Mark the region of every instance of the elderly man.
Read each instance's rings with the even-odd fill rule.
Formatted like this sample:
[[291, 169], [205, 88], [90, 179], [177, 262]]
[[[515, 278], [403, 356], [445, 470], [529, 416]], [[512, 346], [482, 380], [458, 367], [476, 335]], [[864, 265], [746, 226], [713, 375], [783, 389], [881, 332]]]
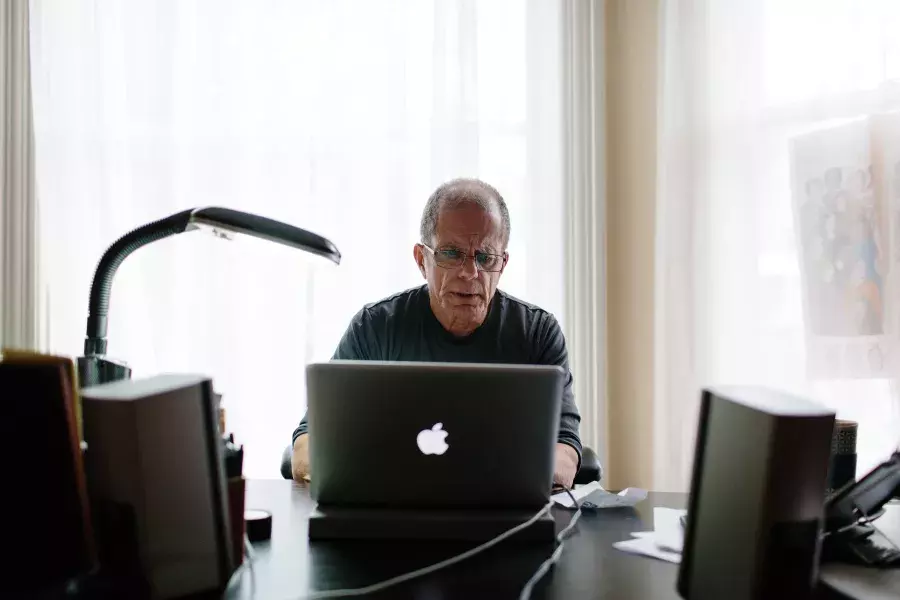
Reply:
[[[581, 446], [578, 431], [580, 417], [574, 402], [565, 341], [557, 321], [550, 313], [512, 297], [496, 288], [509, 258], [506, 250], [510, 234], [510, 219], [506, 204], [495, 188], [477, 179], [457, 179], [441, 185], [428, 200], [423, 213], [420, 230], [421, 240], [413, 249], [414, 258], [427, 284], [395, 295], [364, 307], [353, 319], [334, 353], [335, 359], [560, 365], [566, 373], [558, 440], [555, 450], [554, 483], [570, 487], [580, 464]], [[292, 474], [298, 481], [309, 476], [307, 423], [305, 416], [293, 434]]]

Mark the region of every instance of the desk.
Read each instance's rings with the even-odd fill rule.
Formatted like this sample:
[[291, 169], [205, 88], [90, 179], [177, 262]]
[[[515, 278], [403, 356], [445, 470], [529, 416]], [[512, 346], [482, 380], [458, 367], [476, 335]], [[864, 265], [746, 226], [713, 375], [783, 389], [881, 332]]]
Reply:
[[[256, 599], [285, 600], [300, 597], [309, 591], [365, 586], [439, 561], [472, 547], [471, 543], [404, 544], [395, 542], [308, 542], [307, 519], [314, 505], [305, 485], [285, 480], [248, 480], [245, 506], [269, 510], [273, 515], [273, 532], [271, 541], [254, 544], [255, 556]], [[675, 588], [677, 565], [626, 554], [612, 548], [613, 542], [629, 538], [632, 531], [652, 529], [653, 506], [683, 508], [687, 499], [685, 494], [653, 493], [635, 509], [612, 509], [582, 516], [571, 539], [567, 542], [561, 561], [536, 589], [533, 598], [577, 598], [665, 600], [679, 600]], [[505, 542], [480, 555], [444, 570], [398, 586], [373, 597], [437, 599], [486, 597], [499, 598], [517, 598], [522, 586], [552, 551], [552, 546]], [[249, 598], [249, 577], [244, 576], [241, 589], [229, 590], [229, 598]], [[571, 511], [553, 509], [559, 529], [571, 518]]]
[[[246, 507], [268, 509], [273, 515], [273, 532], [271, 541], [255, 544], [255, 599], [288, 600], [312, 591], [365, 586], [434, 563], [468, 549], [472, 544], [406, 544], [394, 542], [308, 542], [307, 521], [313, 505], [306, 486], [287, 480], [250, 480], [247, 484]], [[594, 598], [606, 600], [676, 600], [680, 598], [675, 590], [678, 567], [672, 564], [624, 553], [612, 548], [614, 542], [630, 538], [630, 532], [653, 529], [653, 507], [685, 508], [687, 494], [652, 493], [634, 509], [607, 509], [583, 515], [577, 526], [575, 534], [567, 543], [560, 562], [535, 590], [533, 598]], [[417, 598], [433, 600], [462, 597], [516, 598], [522, 586], [553, 547], [505, 542], [480, 555], [444, 570], [387, 590], [378, 598]], [[225, 596], [231, 598], [249, 598], [249, 576]], [[558, 528], [563, 528], [573, 514], [565, 510], [553, 509]], [[845, 578], [838, 567], [822, 578], [834, 586]], [[900, 517], [900, 507], [893, 507], [895, 517]]]

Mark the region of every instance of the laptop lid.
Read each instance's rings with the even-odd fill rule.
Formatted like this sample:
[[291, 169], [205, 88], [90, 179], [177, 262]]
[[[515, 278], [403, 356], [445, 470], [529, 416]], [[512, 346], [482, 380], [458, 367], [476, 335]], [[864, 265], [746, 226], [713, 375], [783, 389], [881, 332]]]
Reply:
[[495, 507], [538, 508], [549, 501], [565, 371], [556, 366], [350, 361], [331, 361], [307, 366], [307, 382], [311, 480], [311, 494], [320, 504], [378, 507]]

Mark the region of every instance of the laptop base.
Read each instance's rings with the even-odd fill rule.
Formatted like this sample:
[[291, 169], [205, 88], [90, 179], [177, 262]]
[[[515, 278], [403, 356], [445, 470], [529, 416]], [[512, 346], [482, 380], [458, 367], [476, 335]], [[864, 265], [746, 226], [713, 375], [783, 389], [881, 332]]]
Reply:
[[[481, 510], [477, 509], [429, 509], [363, 508], [327, 506], [316, 506], [309, 518], [309, 540], [449, 540], [485, 542], [534, 517], [538, 510], [500, 509]], [[548, 512], [533, 524], [510, 537], [511, 541], [552, 542], [555, 538], [555, 522]]]

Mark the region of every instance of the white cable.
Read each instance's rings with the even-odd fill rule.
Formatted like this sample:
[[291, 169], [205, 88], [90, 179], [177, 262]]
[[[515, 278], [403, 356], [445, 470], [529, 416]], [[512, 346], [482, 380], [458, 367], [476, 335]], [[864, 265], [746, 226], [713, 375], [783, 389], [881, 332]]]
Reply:
[[[233, 585], [237, 585], [242, 586], [244, 574], [249, 572], [250, 580], [250, 599], [252, 600], [255, 596], [255, 575], [253, 562], [255, 558], [255, 553], [246, 534], [244, 536], [244, 548], [246, 552], [246, 560], [243, 560], [240, 565], [232, 574], [225, 588], [226, 591], [233, 589]], [[241, 583], [235, 584], [236, 579]]]
[[564, 488], [576, 508], [576, 511], [569, 523], [557, 536], [558, 545], [550, 557], [541, 564], [532, 576], [523, 587], [519, 596], [519, 600], [529, 600], [534, 587], [560, 558], [564, 547], [564, 543], [571, 533], [582, 514], [582, 509], [569, 488]]
[[397, 576], [366, 587], [320, 591], [297, 597], [300, 600], [316, 600], [324, 598], [334, 598], [365, 595], [375, 593], [396, 585], [437, 571], [458, 563], [466, 559], [476, 555], [498, 544], [504, 540], [532, 525], [551, 509], [554, 501], [551, 501], [527, 521], [516, 526], [500, 534], [494, 538], [472, 549], [432, 565]]
[[226, 592], [223, 596], [223, 599], [226, 595], [228, 590], [235, 589], [235, 586], [240, 586], [239, 580], [242, 581], [243, 576], [245, 568], [245, 564], [242, 564], [232, 573], [227, 583], [225, 588]]
[[249, 570], [250, 576], [250, 600], [255, 599], [255, 573], [254, 568], [255, 552], [246, 533], [244, 534], [244, 544], [246, 552], [246, 570]]

